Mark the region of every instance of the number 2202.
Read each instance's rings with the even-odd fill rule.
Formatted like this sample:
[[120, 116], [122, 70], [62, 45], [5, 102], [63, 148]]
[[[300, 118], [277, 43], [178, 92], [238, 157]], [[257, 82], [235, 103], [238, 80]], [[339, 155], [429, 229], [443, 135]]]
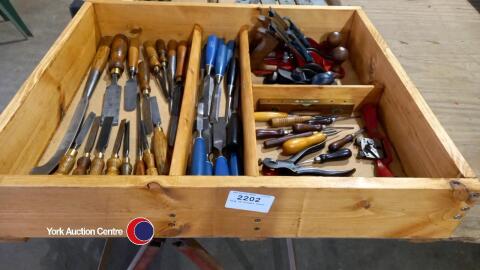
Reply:
[[237, 198], [237, 200], [245, 201], [256, 202], [260, 202], [261, 198], [257, 197], [250, 196], [246, 195], [238, 195]]

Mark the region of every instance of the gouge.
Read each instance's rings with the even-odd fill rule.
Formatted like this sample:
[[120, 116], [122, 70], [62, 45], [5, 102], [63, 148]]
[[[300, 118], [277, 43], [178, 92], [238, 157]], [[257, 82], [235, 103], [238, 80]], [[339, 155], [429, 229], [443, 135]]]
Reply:
[[100, 125], [101, 119], [100, 115], [99, 117], [96, 117], [94, 121], [86, 142], [84, 150], [84, 155], [77, 160], [77, 166], [74, 170], [72, 174], [75, 175], [85, 175], [87, 174], [91, 164], [91, 160], [90, 158], [93, 147], [96, 140], [97, 135]]
[[140, 106], [141, 100], [140, 94], [138, 94], [137, 97], [136, 121], [137, 125], [136, 132], [137, 139], [136, 146], [136, 158], [134, 168], [134, 174], [137, 175], [145, 175], [145, 165], [143, 159], [143, 144], [142, 139], [143, 141], [142, 132], [141, 105]]
[[157, 168], [159, 174], [166, 175], [168, 174], [167, 153], [168, 147], [167, 142], [167, 138], [162, 128], [161, 123], [161, 117], [156, 97], [150, 97], [150, 107], [152, 111], [152, 119], [154, 127], [152, 139], [152, 148], [154, 155]]
[[107, 161], [107, 175], [119, 175], [120, 173], [120, 168], [122, 161], [120, 158], [119, 153], [121, 145], [123, 138], [126, 120], [124, 119], [123, 119], [120, 124], [115, 141], [111, 156]]
[[61, 142], [53, 156], [44, 164], [38, 167], [33, 168], [30, 173], [33, 174], [49, 174], [58, 165], [60, 160], [70, 147], [74, 140], [79, 129], [87, 109], [91, 95], [92, 95], [104, 69], [110, 52], [111, 37], [103, 37], [98, 48], [91, 67], [85, 87], [83, 91], [82, 96], [76, 108], [73, 116], [70, 122], [70, 124]]
[[143, 118], [146, 130], [146, 134], [151, 134], [153, 130], [153, 125], [151, 116], [150, 99], [149, 101], [151, 90], [149, 83], [150, 79], [150, 74], [148, 70], [147, 63], [143, 61], [139, 61], [139, 66], [138, 77], [140, 92], [142, 96], [142, 107], [141, 105], [142, 113], [142, 118]]
[[95, 113], [91, 112], [88, 116], [84, 121], [80, 130], [76, 137], [76, 138], [72, 146], [62, 158], [57, 169], [55, 173], [57, 175], [68, 175], [73, 168], [78, 151], [79, 146], [80, 147], [95, 119]]
[[124, 93], [124, 111], [133, 111], [136, 106], [136, 100], [137, 84], [136, 75], [138, 71], [139, 49], [139, 43], [138, 38], [131, 38], [128, 51], [128, 60], [129, 78], [125, 84]]
[[121, 176], [122, 175], [130, 175], [132, 172], [132, 166], [130, 162], [129, 154], [130, 146], [130, 123], [128, 120], [125, 124], [125, 126], [123, 138], [123, 150], [122, 157], [123, 155], [122, 163], [120, 169]]
[[112, 125], [118, 125], [120, 104], [121, 91], [121, 87], [118, 83], [118, 81], [123, 72], [124, 68], [124, 63], [126, 56], [128, 44], [128, 38], [120, 33], [113, 38], [112, 47], [110, 56], [109, 69], [111, 77], [111, 83], [106, 89], [104, 96], [102, 111], [102, 124], [105, 117], [113, 117]]
[[279, 112], [254, 112], [254, 117], [256, 122], [268, 122], [275, 118], [280, 118], [287, 117], [288, 115], [287, 113]]
[[96, 156], [92, 161], [90, 171], [90, 175], [99, 175], [103, 174], [105, 164], [104, 157], [105, 151], [107, 147], [112, 126], [113, 122], [113, 117], [105, 117], [103, 121], [102, 126], [98, 140], [96, 146]]
[[150, 67], [151, 71], [154, 75], [161, 90], [163, 95], [168, 102], [170, 98], [169, 90], [171, 90], [164, 86], [169, 84], [166, 83], [167, 78], [163, 77], [162, 72], [162, 65], [159, 60], [159, 57], [155, 48], [155, 44], [151, 41], [145, 41], [143, 46], [147, 55], [148, 60], [148, 64]]

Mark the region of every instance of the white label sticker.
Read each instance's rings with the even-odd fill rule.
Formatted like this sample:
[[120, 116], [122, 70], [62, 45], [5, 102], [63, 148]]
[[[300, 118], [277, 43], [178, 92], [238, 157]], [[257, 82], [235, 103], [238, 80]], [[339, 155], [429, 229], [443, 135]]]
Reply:
[[255, 212], [268, 213], [275, 199], [275, 196], [236, 191], [230, 191], [226, 201], [225, 208], [237, 209], [242, 210], [251, 211]]

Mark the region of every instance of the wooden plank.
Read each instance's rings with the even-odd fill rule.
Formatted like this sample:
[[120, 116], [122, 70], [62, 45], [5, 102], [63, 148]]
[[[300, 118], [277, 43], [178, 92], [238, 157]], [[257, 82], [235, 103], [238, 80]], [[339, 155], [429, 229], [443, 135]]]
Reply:
[[368, 103], [377, 103], [381, 93], [378, 91], [374, 91], [374, 85], [330, 85], [326, 86], [306, 85], [263, 85], [253, 84], [253, 101], [256, 105], [259, 99], [319, 99], [338, 99], [351, 100], [354, 104], [354, 111], [363, 104]]
[[[179, 177], [120, 176], [116, 177], [88, 176], [79, 177], [13, 176], [0, 176], [0, 183], [0, 237], [47, 237], [47, 227], [80, 228], [118, 228], [124, 230], [129, 220], [139, 216], [147, 217], [154, 223], [157, 237], [270, 237], [363, 237], [386, 238], [447, 238], [459, 222], [454, 216], [462, 213], [463, 203], [453, 198], [448, 179], [404, 178], [344, 178], [338, 182], [336, 178], [320, 177], [227, 177], [221, 178], [185, 176]], [[271, 210], [267, 214], [229, 209], [224, 208], [227, 195], [230, 190], [236, 190], [276, 196]], [[471, 191], [480, 191], [480, 184], [477, 179], [461, 179]]]
[[87, 2], [62, 33], [43, 59], [29, 77], [3, 112], [0, 118], [0, 140], [3, 146], [0, 158], [0, 173], [6, 174], [10, 173], [25, 174], [36, 164], [49, 142], [79, 87], [87, 71], [96, 49], [96, 45], [99, 41], [99, 34], [96, 30], [94, 12], [91, 4]]
[[466, 162], [420, 94], [407, 75], [378, 32], [367, 18], [362, 10], [356, 12], [348, 45], [349, 50], [353, 64], [356, 69], [361, 80], [365, 83], [375, 83], [383, 85], [384, 89], [380, 104], [380, 108], [384, 126], [391, 140], [394, 144], [405, 170], [408, 175], [419, 177], [456, 177], [460, 175], [467, 177], [473, 177], [474, 173]]

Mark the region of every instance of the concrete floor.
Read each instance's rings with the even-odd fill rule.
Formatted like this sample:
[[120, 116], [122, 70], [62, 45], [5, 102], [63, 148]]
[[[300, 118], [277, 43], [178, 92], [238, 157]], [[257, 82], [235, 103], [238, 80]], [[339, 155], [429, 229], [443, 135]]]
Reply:
[[[300, 239], [294, 241], [297, 257], [298, 269], [479, 269], [480, 245], [475, 244], [455, 242], [413, 243], [405, 241], [388, 240], [340, 239]], [[34, 38], [19, 42], [10, 42], [22, 38], [9, 22], [0, 22], [0, 72], [1, 76], [0, 91], [0, 111], [3, 109], [54, 41], [70, 19], [68, 10], [69, 0], [39, 0], [35, 1], [21, 0], [14, 0], [13, 3], [34, 34]], [[32, 239], [25, 243], [0, 243], [0, 269], [95, 269], [103, 246], [103, 239]], [[226, 269], [287, 269], [287, 262], [284, 239], [271, 239], [263, 241], [241, 241], [234, 239], [201, 239], [202, 244], [217, 258]], [[196, 269], [193, 265], [168, 244], [155, 262], [156, 269]], [[113, 247], [114, 254], [108, 269], [125, 269], [137, 249], [125, 239], [115, 239]], [[368, 4], [365, 8], [368, 13]]]

